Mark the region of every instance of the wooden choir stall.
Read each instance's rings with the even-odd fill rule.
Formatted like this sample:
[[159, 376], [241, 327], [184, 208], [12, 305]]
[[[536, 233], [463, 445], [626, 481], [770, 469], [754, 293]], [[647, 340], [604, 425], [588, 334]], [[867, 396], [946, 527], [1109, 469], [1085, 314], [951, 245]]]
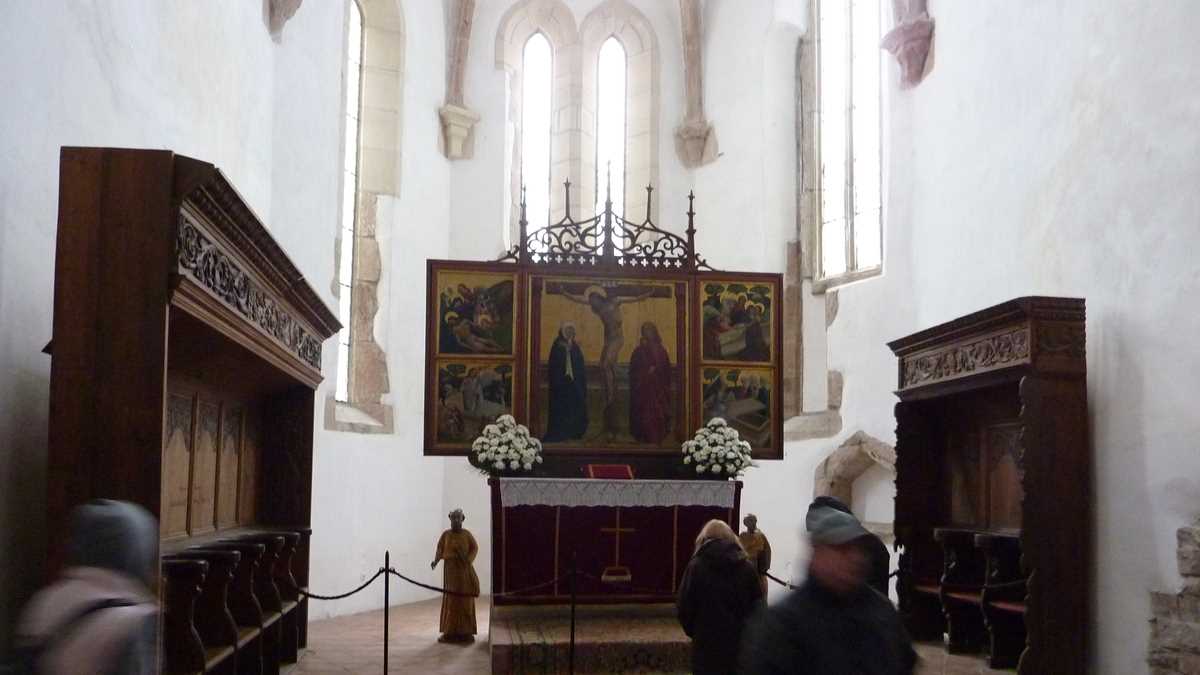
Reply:
[[1083, 673], [1087, 670], [1092, 546], [1091, 453], [1088, 439], [1084, 300], [1026, 296], [992, 307], [889, 343], [899, 360], [895, 534], [900, 553], [899, 606], [914, 639], [944, 641], [952, 653], [983, 653], [993, 668], [1017, 668], [1022, 675]]
[[518, 238], [511, 250], [497, 261], [428, 261], [425, 454], [472, 456], [473, 441], [501, 415], [511, 415], [544, 443], [545, 464], [491, 479], [494, 604], [565, 604], [572, 565], [577, 565], [576, 598], [583, 603], [671, 602], [700, 530], [708, 519], [723, 519], [737, 531], [741, 483], [719, 474], [719, 482], [683, 463], [681, 445], [712, 418], [723, 418], [750, 446], [755, 459], [782, 459], [782, 275], [714, 270], [696, 250], [694, 195], [687, 196], [686, 224], [677, 234], [653, 224], [653, 190], [645, 190], [645, 214], [619, 213], [609, 200], [593, 215], [576, 219], [572, 212], [572, 187], [566, 183], [562, 196], [565, 213], [560, 221], [531, 229], [522, 203]]
[[52, 354], [48, 482], [48, 555], [52, 571], [62, 565], [68, 516], [73, 507], [95, 497], [128, 500], [147, 508], [160, 523], [161, 666], [166, 673], [277, 673], [282, 663], [294, 662], [306, 641], [307, 600], [298, 593], [308, 584], [314, 395], [321, 378], [321, 344], [341, 326], [226, 178], [215, 166], [166, 151], [63, 147], [61, 157]]

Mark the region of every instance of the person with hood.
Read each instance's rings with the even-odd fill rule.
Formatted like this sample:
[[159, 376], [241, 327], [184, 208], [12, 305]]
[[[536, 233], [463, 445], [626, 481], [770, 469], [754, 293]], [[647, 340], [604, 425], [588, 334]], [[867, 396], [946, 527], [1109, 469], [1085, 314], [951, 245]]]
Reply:
[[154, 517], [137, 504], [109, 500], [95, 500], [77, 507], [72, 515], [66, 567], [53, 584], [35, 594], [19, 620], [14, 645], [16, 649], [30, 655], [37, 672], [109, 675], [143, 675], [157, 672], [156, 654], [158, 609], [152, 588], [158, 571], [158, 526]]
[[726, 522], [713, 519], [705, 525], [697, 538], [695, 553], [685, 569], [677, 597], [678, 618], [683, 629], [692, 640], [692, 665], [695, 675], [727, 675], [737, 672], [738, 651], [744, 625], [753, 612], [763, 603], [763, 597], [757, 570], [747, 556], [736, 535]]
[[806, 524], [811, 537], [812, 548], [808, 576], [803, 585], [780, 602], [754, 617], [745, 631], [740, 670], [729, 670], [746, 675], [911, 675], [917, 657], [899, 615], [889, 600], [867, 585], [868, 559], [858, 540], [867, 532], [853, 516], [827, 506], [819, 506], [809, 510]]
[[[867, 584], [886, 597], [889, 595], [890, 565], [890, 555], [886, 546], [878, 536], [864, 529], [865, 534], [857, 540], [857, 544], [862, 547], [867, 557], [868, 565]], [[854, 517], [849, 507], [838, 499], [830, 496], [820, 496], [815, 498], [809, 509], [809, 514], [814, 509], [824, 507], [831, 508]]]

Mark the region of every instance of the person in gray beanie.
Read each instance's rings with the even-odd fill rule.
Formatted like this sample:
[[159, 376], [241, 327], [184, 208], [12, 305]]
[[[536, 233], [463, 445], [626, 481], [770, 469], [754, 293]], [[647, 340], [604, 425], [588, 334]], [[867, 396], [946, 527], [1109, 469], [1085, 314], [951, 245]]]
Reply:
[[868, 533], [852, 515], [827, 506], [818, 506], [809, 510], [807, 521], [812, 547], [808, 577], [800, 588], [756, 616], [747, 627], [742, 645], [740, 674], [749, 675], [911, 675], [916, 662], [916, 655], [898, 614], [890, 601], [866, 584], [869, 567], [868, 558], [858, 540]]
[[158, 610], [152, 586], [157, 575], [159, 534], [156, 519], [137, 504], [110, 500], [95, 500], [77, 507], [72, 516], [67, 565], [56, 582], [34, 595], [18, 623], [14, 646], [28, 655], [36, 672], [111, 675], [139, 675], [156, 673], [156, 630]]
[[[873, 533], [867, 531], [857, 541], [867, 556], [869, 570], [867, 576], [867, 583], [873, 588], [885, 596], [889, 595], [890, 575], [890, 556], [887, 547], [879, 537]], [[813, 509], [824, 507], [829, 507], [847, 514], [853, 515], [849, 507], [838, 499], [830, 496], [820, 496], [815, 498], [810, 507], [810, 515]]]

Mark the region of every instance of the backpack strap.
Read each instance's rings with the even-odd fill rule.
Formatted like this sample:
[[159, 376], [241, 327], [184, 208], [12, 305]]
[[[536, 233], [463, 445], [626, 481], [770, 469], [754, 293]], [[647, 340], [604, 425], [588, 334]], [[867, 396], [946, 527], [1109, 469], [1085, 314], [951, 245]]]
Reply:
[[41, 641], [25, 647], [23, 656], [26, 663], [31, 667], [35, 667], [40, 658], [73, 633], [85, 619], [102, 610], [114, 608], [135, 606], [139, 603], [120, 598], [110, 598], [98, 601], [86, 605], [57, 626]]

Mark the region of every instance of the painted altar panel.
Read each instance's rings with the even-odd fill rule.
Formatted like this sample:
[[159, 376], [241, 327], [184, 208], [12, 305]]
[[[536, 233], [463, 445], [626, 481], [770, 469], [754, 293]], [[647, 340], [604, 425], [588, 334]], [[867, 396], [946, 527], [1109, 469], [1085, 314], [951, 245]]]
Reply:
[[751, 446], [755, 459], [782, 459], [782, 323], [781, 280], [777, 274], [752, 274], [700, 273], [696, 279], [696, 308], [694, 312], [694, 329], [699, 345], [699, 376], [696, 383], [696, 425], [705, 424], [715, 417], [724, 418]]
[[689, 371], [687, 320], [689, 284], [685, 279], [665, 280], [632, 276], [621, 277], [533, 275], [530, 280], [531, 336], [530, 416], [532, 429], [547, 445], [547, 450], [581, 448], [626, 452], [677, 448], [691, 430], [687, 402]]
[[513, 265], [446, 261], [428, 261], [425, 405], [425, 449], [428, 454], [465, 454], [483, 428], [505, 414], [524, 415], [519, 405], [522, 382], [520, 366], [525, 332], [521, 322], [523, 309], [518, 301], [521, 277]]

